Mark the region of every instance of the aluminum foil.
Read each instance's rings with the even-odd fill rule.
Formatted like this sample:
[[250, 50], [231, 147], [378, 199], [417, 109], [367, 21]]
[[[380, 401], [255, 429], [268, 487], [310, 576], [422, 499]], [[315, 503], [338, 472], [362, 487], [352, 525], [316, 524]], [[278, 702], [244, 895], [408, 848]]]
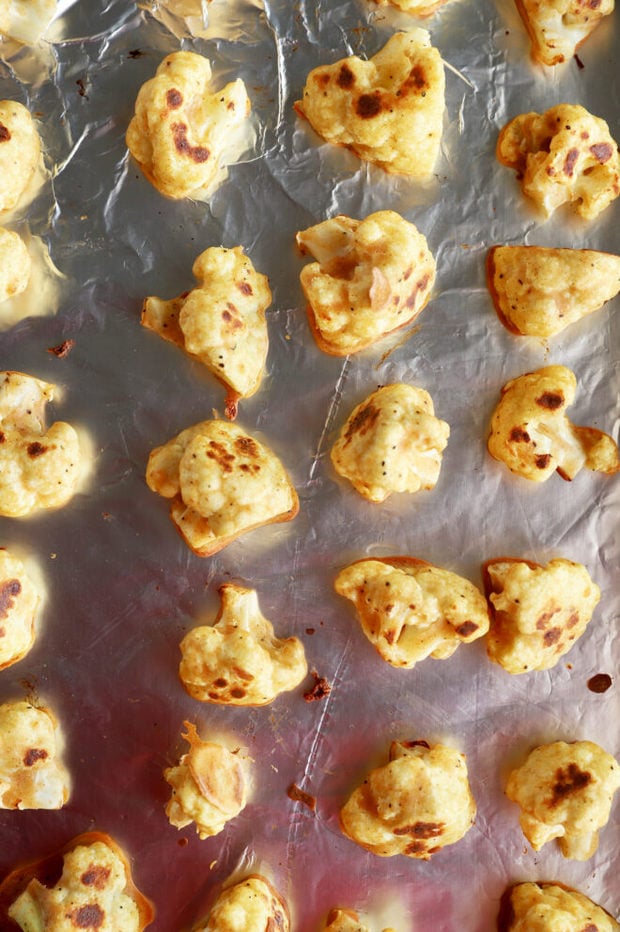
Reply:
[[[358, 908], [375, 931], [391, 923], [398, 932], [487, 932], [494, 927], [500, 894], [510, 881], [546, 879], [573, 885], [613, 912], [618, 903], [617, 839], [620, 808], [617, 801], [595, 856], [585, 863], [566, 861], [553, 842], [534, 854], [519, 829], [517, 807], [502, 794], [507, 771], [534, 745], [558, 739], [592, 739], [617, 756], [620, 748], [617, 688], [619, 597], [619, 480], [584, 471], [570, 484], [556, 476], [539, 488], [513, 476], [485, 452], [489, 418], [504, 382], [550, 362], [568, 365], [579, 379], [572, 420], [618, 435], [619, 331], [618, 299], [547, 344], [513, 337], [497, 321], [485, 285], [485, 252], [494, 243], [584, 246], [620, 253], [618, 203], [590, 224], [559, 214], [545, 222], [524, 202], [513, 174], [494, 160], [497, 132], [513, 115], [563, 102], [579, 103], [607, 120], [616, 139], [620, 136], [619, 27], [610, 16], [568, 64], [551, 72], [531, 65], [525, 33], [511, 0], [454, 0], [424, 24], [447, 64], [447, 111], [437, 175], [428, 186], [385, 174], [320, 140], [292, 110], [310, 68], [353, 54], [372, 56], [395, 30], [421, 24], [409, 16], [368, 1], [215, 0], [211, 5], [79, 0], [64, 9], [35, 48], [1, 47], [0, 96], [19, 99], [35, 112], [44, 146], [46, 175], [34, 201], [13, 219], [46, 247], [51, 298], [0, 333], [0, 368], [26, 371], [63, 388], [51, 416], [77, 424], [92, 440], [93, 466], [88, 482], [66, 508], [23, 520], [0, 519], [0, 541], [37, 564], [47, 592], [35, 647], [23, 661], [0, 673], [0, 699], [31, 696], [53, 708], [63, 726], [74, 790], [65, 809], [0, 813], [0, 872], [60, 847], [80, 832], [97, 828], [114, 836], [132, 860], [136, 883], [156, 904], [155, 932], [186, 929], [205, 911], [227, 877], [255, 870], [266, 872], [288, 901], [296, 931], [311, 932], [334, 904]], [[241, 403], [237, 422], [266, 441], [284, 460], [299, 492], [302, 508], [295, 521], [250, 533], [208, 560], [194, 556], [174, 530], [164, 502], [143, 481], [149, 452], [182, 429], [224, 409], [224, 392], [207, 371], [139, 325], [145, 295], [173, 296], [193, 286], [190, 265], [203, 248], [242, 245], [273, 288], [267, 375], [258, 395]], [[573, 650], [550, 672], [513, 677], [487, 660], [483, 642], [461, 647], [449, 661], [426, 660], [410, 672], [391, 668], [366, 641], [350, 607], [332, 591], [335, 573], [354, 558], [411, 554], [480, 582], [480, 563], [508, 554], [543, 562], [558, 555], [585, 563], [604, 593], [594, 621]], [[398, 210], [426, 235], [439, 267], [434, 297], [411, 332], [359, 356], [341, 359], [321, 354], [310, 335], [298, 278], [303, 261], [294, 248], [295, 232], [339, 212], [358, 218], [383, 207]], [[217, 83], [243, 77], [252, 100], [255, 144], [208, 203], [166, 201], [127, 156], [124, 137], [138, 91], [165, 55], [181, 47], [209, 57]], [[392, 739], [421, 739], [451, 743], [465, 752], [479, 816], [464, 839], [426, 862], [372, 856], [340, 834], [337, 811], [372, 766], [385, 762]], [[269, 706], [251, 710], [205, 706], [187, 696], [177, 676], [180, 639], [189, 628], [216, 615], [218, 586], [230, 579], [254, 588], [278, 635], [301, 637], [311, 669], [331, 685], [328, 697], [305, 702], [313, 677]], [[349, 411], [378, 385], [400, 380], [426, 388], [452, 431], [436, 489], [372, 506], [334, 473], [327, 453]], [[170, 791], [161, 774], [184, 752], [182, 721], [194, 721], [202, 735], [225, 735], [254, 759], [251, 804], [218, 836], [201, 842], [191, 827], [177, 832], [163, 814]], [[586, 684], [601, 671], [614, 677], [612, 689], [597, 695]], [[287, 797], [293, 782], [316, 799], [316, 811]], [[64, 358], [47, 352], [67, 340], [75, 342]]]

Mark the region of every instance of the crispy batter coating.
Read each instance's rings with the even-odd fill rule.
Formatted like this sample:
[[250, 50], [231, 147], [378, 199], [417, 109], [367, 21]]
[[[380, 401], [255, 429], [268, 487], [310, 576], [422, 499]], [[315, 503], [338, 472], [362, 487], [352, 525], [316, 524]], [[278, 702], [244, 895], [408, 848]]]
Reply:
[[333, 355], [344, 355], [357, 352], [378, 341], [387, 334], [412, 322], [421, 312], [427, 303], [435, 281], [435, 262], [424, 237], [415, 226], [393, 211], [385, 210], [371, 214], [361, 222], [341, 215], [297, 233], [297, 242], [302, 251], [310, 253], [317, 260], [302, 269], [300, 279], [308, 304], [308, 315], [315, 339], [322, 350]]
[[551, 669], [567, 653], [585, 630], [600, 599], [600, 589], [591, 579], [585, 566], [560, 558], [551, 560], [546, 567], [536, 563], [512, 558], [501, 558], [488, 561], [483, 567], [484, 586], [492, 609], [492, 623], [487, 642], [488, 657], [512, 674]]
[[29, 252], [20, 236], [16, 233], [0, 227], [0, 303], [23, 292], [29, 283], [32, 263]]
[[517, 116], [501, 130], [497, 145], [497, 157], [500, 162], [518, 173], [523, 193], [530, 198], [549, 216], [560, 206], [569, 203], [580, 216], [588, 220], [596, 218], [620, 193], [620, 157], [617, 144], [611, 136], [607, 122], [589, 113], [582, 106], [561, 103], [541, 114], [531, 112]]
[[226, 546], [243, 533], [266, 524], [291, 520], [297, 514], [299, 506], [297, 494], [281, 462], [269, 448], [250, 436], [239, 427], [226, 421], [214, 420], [202, 422], [186, 430], [151, 452], [147, 466], [146, 481], [151, 489], [171, 501], [171, 518], [192, 550], [200, 556], [210, 556]]
[[573, 402], [576, 391], [576, 379], [572, 371], [563, 366], [553, 365], [519, 377], [508, 382], [502, 389], [501, 397], [492, 417], [488, 449], [494, 458], [504, 463], [513, 472], [535, 482], [545, 482], [556, 470], [565, 480], [572, 480], [583, 467], [613, 475], [620, 467], [617, 445], [610, 436], [594, 428], [578, 427], [570, 422], [564, 412]]
[[268, 348], [268, 336], [265, 312], [271, 303], [272, 297], [267, 277], [256, 272], [252, 263], [241, 248], [210, 247], [199, 255], [191, 269], [199, 284], [193, 290], [168, 301], [155, 297], [145, 298], [142, 314], [142, 324], [196, 357], [228, 388], [232, 405], [240, 397], [248, 397], [256, 392], [263, 376]]
[[393, 492], [416, 492], [422, 489], [432, 489], [438, 481], [442, 459], [442, 453], [447, 444], [450, 430], [449, 425], [435, 417], [432, 399], [425, 390], [401, 382], [379, 388], [353, 410], [331, 451], [331, 460], [337, 472], [350, 481], [357, 491], [371, 502], [381, 503]]
[[440, 54], [431, 44], [428, 32], [420, 28], [394, 34], [379, 52], [367, 61], [354, 56], [313, 69], [308, 76], [301, 101], [296, 101], [295, 108], [327, 142], [348, 147], [362, 159], [376, 164], [388, 172], [407, 175], [423, 181], [432, 175], [439, 152], [445, 104], [445, 78]]
[[146, 82], [139, 91], [135, 107], [135, 114], [128, 127], [125, 143], [145, 175], [162, 194], [174, 199], [189, 197], [203, 200], [210, 195], [222, 179], [222, 167], [230, 162], [226, 157], [232, 142], [247, 123], [250, 106], [244, 83], [239, 79], [218, 90], [211, 89], [211, 67], [208, 59], [194, 52], [180, 51], [167, 56], [158, 67], [155, 77]]
[[0, 548], [0, 670], [13, 664], [22, 659], [32, 647], [35, 637], [35, 621], [40, 599], [36, 586], [30, 578], [22, 561], [13, 556], [4, 548]]
[[180, 678], [189, 694], [200, 701], [231, 705], [258, 706], [272, 702], [281, 692], [294, 689], [308, 673], [303, 644], [296, 638], [279, 639], [275, 637], [273, 626], [260, 612], [256, 591], [229, 584], [220, 586], [221, 607], [213, 626], [200, 626], [190, 631], [181, 642], [182, 659], [179, 670]]
[[27, 187], [33, 176], [40, 158], [40, 142], [38, 133], [31, 115], [27, 108], [19, 102], [11, 100], [0, 100], [0, 212], [14, 208]]
[[521, 807], [520, 824], [525, 836], [536, 851], [557, 837], [562, 856], [581, 861], [589, 859], [598, 848], [598, 832], [608, 821], [614, 793], [620, 786], [620, 766], [613, 756], [591, 741], [577, 741], [570, 743], [558, 741], [534, 749], [521, 767], [511, 772], [506, 787], [506, 795]]
[[[328, 913], [324, 927], [324, 932], [369, 932], [367, 926], [361, 923], [360, 918], [355, 910], [349, 909], [334, 908]], [[382, 932], [395, 932], [390, 928], [386, 928]]]
[[49, 709], [35, 707], [25, 700], [16, 700], [0, 705], [0, 809], [60, 809], [68, 800], [70, 789], [70, 778], [62, 760], [63, 739], [57, 720]]
[[224, 889], [218, 898], [207, 918], [194, 926], [193, 932], [258, 932], [258, 930], [273, 930], [279, 932], [290, 932], [290, 921], [286, 903], [272, 885], [264, 876], [253, 874], [241, 881]]
[[495, 246], [489, 252], [487, 258], [487, 283], [500, 321], [512, 333], [546, 338], [558, 334], [571, 324], [600, 308], [620, 291], [620, 256], [585, 249], [549, 248], [534, 246]]
[[8, 371], [0, 373], [0, 514], [10, 517], [24, 516], [42, 508], [55, 508], [65, 504], [75, 493], [80, 476], [81, 453], [77, 434], [73, 427], [63, 422], [55, 422], [49, 429], [45, 429], [45, 405], [54, 398], [55, 386], [23, 373]]
[[56, 0], [0, 0], [0, 36], [7, 36], [23, 44], [30, 45], [35, 44], [45, 32], [56, 12], [57, 5]]
[[469, 581], [453, 573], [414, 558], [404, 557], [387, 557], [357, 561], [340, 572], [335, 581], [336, 591], [353, 602], [364, 634], [384, 659], [394, 666], [411, 669], [418, 662], [430, 656], [437, 659], [450, 657], [462, 642], [468, 643], [486, 634], [489, 627], [487, 603], [481, 592]]
[[384, 857], [402, 854], [409, 857], [426, 860], [442, 848], [461, 840], [473, 823], [477, 809], [468, 784], [465, 756], [451, 747], [418, 742], [392, 742], [389, 763], [370, 772], [363, 784], [353, 793], [340, 812], [341, 827], [345, 835], [374, 854]]
[[539, 883], [528, 882], [516, 884], [503, 893], [497, 924], [497, 932], [575, 932], [620, 932], [620, 925], [608, 913], [585, 896], [577, 891], [556, 883]]
[[541, 64], [552, 66], [565, 62], [573, 56], [578, 48], [589, 36], [604, 17], [612, 13], [614, 9], [614, 0], [516, 0], [516, 4], [530, 37], [532, 57]]
[[190, 750], [180, 758], [179, 765], [164, 770], [164, 777], [172, 788], [172, 795], [166, 807], [166, 813], [172, 825], [182, 829], [193, 822], [201, 840], [220, 833], [228, 822], [240, 813], [245, 806], [247, 799], [244, 761], [238, 754], [217, 743], [201, 740], [194, 725], [185, 721], [186, 732], [181, 736], [190, 744]]
[[[101, 833], [93, 832], [78, 837], [65, 849], [62, 876], [54, 887], [44, 886], [46, 861], [31, 866], [33, 877], [8, 910], [8, 915], [26, 932], [71, 932], [82, 929], [98, 930], [102, 932], [141, 932], [152, 920], [154, 913], [153, 907], [133, 884], [130, 866], [123, 852], [113, 839]], [[41, 880], [35, 875], [40, 866]]]

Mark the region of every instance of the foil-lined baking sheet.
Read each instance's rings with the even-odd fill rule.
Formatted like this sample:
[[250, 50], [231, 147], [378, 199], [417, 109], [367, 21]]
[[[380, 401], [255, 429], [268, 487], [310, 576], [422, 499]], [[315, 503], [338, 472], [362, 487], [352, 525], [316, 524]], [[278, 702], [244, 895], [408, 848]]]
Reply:
[[[310, 68], [353, 54], [372, 56], [394, 31], [421, 24], [410, 16], [366, 0], [181, 3], [80, 0], [64, 8], [37, 47], [1, 46], [0, 96], [22, 100], [35, 114], [45, 150], [45, 174], [35, 199], [10, 221], [41, 244], [39, 303], [0, 333], [0, 364], [56, 383], [63, 391], [50, 414], [79, 426], [90, 438], [94, 465], [82, 490], [64, 509], [23, 520], [0, 519], [0, 542], [37, 564], [47, 592], [36, 644], [26, 659], [0, 673], [0, 699], [29, 696], [53, 708], [63, 727], [74, 790], [64, 810], [0, 813], [0, 872], [60, 847], [78, 833], [97, 828], [114, 836], [132, 860], [136, 884], [156, 905], [154, 932], [187, 929], [205, 910], [230, 874], [266, 872], [288, 902], [296, 931], [312, 932], [332, 905], [355, 907], [376, 930], [391, 924], [400, 932], [487, 932], [493, 928], [502, 889], [515, 880], [556, 880], [576, 887], [612, 912], [620, 901], [616, 858], [620, 808], [616, 802], [596, 855], [584, 864], [563, 859], [553, 842], [534, 854], [518, 827], [518, 809], [502, 794], [506, 774], [536, 743], [589, 738], [618, 756], [620, 749], [617, 684], [619, 597], [619, 480], [584, 471], [570, 484], [556, 476], [540, 488], [512, 475], [485, 452], [489, 418], [505, 381], [548, 363], [572, 368], [580, 384], [571, 419], [618, 435], [619, 299], [546, 344], [507, 333], [492, 310], [483, 272], [487, 249], [497, 243], [590, 247], [620, 253], [619, 204], [589, 224], [562, 213], [544, 222], [522, 199], [515, 177], [493, 157], [498, 130], [516, 114], [565, 102], [582, 104], [620, 134], [619, 25], [610, 15], [569, 64], [551, 71], [531, 65], [526, 35], [511, 0], [454, 0], [424, 23], [447, 65], [447, 110], [437, 175], [427, 186], [386, 174], [321, 141], [293, 110]], [[150, 492], [143, 480], [148, 453], [177, 432], [224, 409], [224, 390], [201, 366], [139, 326], [141, 303], [148, 294], [169, 298], [193, 286], [194, 257], [210, 245], [243, 246], [258, 270], [268, 275], [275, 299], [268, 313], [270, 347], [266, 378], [258, 394], [239, 403], [238, 423], [272, 446], [289, 470], [302, 500], [296, 520], [254, 531], [207, 560], [192, 554], [169, 521], [166, 502]], [[350, 606], [332, 591], [337, 570], [355, 558], [398, 554], [416, 556], [480, 582], [480, 563], [507, 554], [542, 562], [559, 555], [584, 563], [604, 592], [594, 620], [575, 648], [550, 672], [514, 677], [488, 661], [480, 640], [444, 661], [425, 660], [409, 672], [389, 667], [364, 638]], [[339, 212], [358, 218], [383, 207], [398, 210], [426, 235], [438, 266], [434, 297], [410, 332], [358, 356], [342, 359], [322, 355], [309, 332], [298, 276], [304, 261], [295, 250], [295, 232]], [[138, 91], [165, 55], [180, 48], [195, 50], [211, 59], [216, 84], [242, 77], [252, 100], [254, 144], [208, 203], [165, 200], [127, 156], [124, 137]], [[340, 834], [337, 811], [372, 766], [385, 762], [393, 739], [423, 739], [452, 743], [465, 753], [479, 816], [468, 835], [427, 862], [370, 855]], [[310, 668], [332, 688], [326, 697], [306, 702], [314, 678], [262, 709], [203, 706], [186, 695], [177, 676], [180, 639], [197, 622], [215, 618], [220, 584], [232, 580], [257, 590], [262, 610], [281, 636], [296, 635], [304, 642]], [[351, 409], [381, 383], [407, 381], [431, 392], [437, 413], [452, 429], [435, 490], [371, 505], [334, 473], [327, 452]], [[186, 749], [180, 733], [187, 719], [205, 736], [224, 735], [253, 759], [253, 793], [248, 807], [218, 836], [201, 842], [191, 827], [177, 832], [163, 814], [170, 790], [161, 775]], [[598, 672], [611, 675], [613, 687], [600, 695], [586, 685]], [[293, 783], [316, 799], [315, 811], [286, 795]], [[47, 350], [74, 341], [64, 358]]]

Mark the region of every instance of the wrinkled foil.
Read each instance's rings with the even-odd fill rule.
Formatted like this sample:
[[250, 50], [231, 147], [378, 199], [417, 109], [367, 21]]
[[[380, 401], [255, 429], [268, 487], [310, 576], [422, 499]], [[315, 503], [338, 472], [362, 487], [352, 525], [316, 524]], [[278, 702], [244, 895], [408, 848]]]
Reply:
[[[561, 362], [576, 372], [579, 388], [571, 419], [618, 435], [619, 299], [548, 343], [510, 335], [496, 319], [485, 284], [485, 252], [495, 243], [582, 246], [620, 253], [619, 202], [590, 224], [561, 213], [544, 222], [522, 199], [514, 174], [494, 160], [497, 131], [516, 114], [565, 102], [582, 104], [620, 134], [619, 28], [617, 15], [608, 17], [570, 63], [551, 72], [531, 65], [525, 32], [511, 0], [454, 0], [424, 23], [369, 1], [243, 0], [206, 4], [81, 0], [65, 7], [35, 48], [2, 45], [0, 96], [21, 100], [35, 113], [44, 146], [45, 177], [34, 200], [11, 221], [43, 244], [50, 294], [0, 332], [1, 368], [22, 370], [61, 387], [49, 417], [73, 422], [90, 437], [93, 459], [89, 481], [64, 509], [20, 520], [0, 519], [1, 543], [35, 562], [47, 590], [35, 647], [25, 659], [0, 673], [0, 699], [28, 696], [52, 708], [62, 724], [74, 790], [64, 810], [0, 813], [0, 875], [22, 860], [46, 855], [83, 831], [97, 829], [113, 835], [131, 859], [136, 883], [156, 904], [155, 932], [187, 929], [208, 907], [228, 876], [265, 872], [287, 900], [298, 932], [315, 931], [331, 906], [357, 907], [375, 931], [391, 923], [398, 932], [487, 932], [494, 927], [500, 895], [509, 882], [545, 879], [574, 886], [613, 912], [619, 900], [616, 848], [620, 810], [617, 800], [595, 856], [585, 863], [565, 861], [553, 842], [535, 854], [518, 828], [518, 808], [502, 794], [507, 773], [537, 743], [588, 738], [618, 756], [619, 480], [584, 471], [570, 484], [556, 476], [540, 487], [513, 476], [485, 452], [489, 418], [506, 380], [543, 365]], [[289, 470], [302, 500], [296, 520], [251, 532], [208, 560], [193, 556], [168, 519], [167, 503], [148, 490], [143, 477], [149, 452], [181, 430], [224, 409], [224, 390], [202, 367], [139, 325], [142, 300], [152, 293], [168, 299], [191, 287], [194, 257], [210, 245], [243, 246], [259, 271], [268, 275], [275, 299], [268, 315], [270, 346], [266, 378], [259, 393], [239, 404], [238, 423], [273, 447]], [[381, 660], [363, 636], [350, 605], [333, 592], [333, 579], [342, 566], [365, 555], [414, 555], [481, 583], [480, 563], [506, 554], [544, 562], [557, 555], [585, 563], [604, 593], [593, 622], [575, 648], [553, 670], [515, 678], [487, 660], [483, 642], [461, 647], [449, 661], [424, 660], [411, 671], [396, 670]], [[303, 261], [294, 247], [295, 232], [340, 212], [358, 218], [383, 207], [398, 210], [426, 235], [438, 265], [434, 299], [408, 333], [358, 356], [341, 359], [321, 354], [310, 335], [298, 278]], [[292, 110], [310, 68], [353, 54], [369, 57], [397, 30], [423, 24], [447, 64], [447, 107], [441, 154], [434, 179], [425, 186], [360, 163], [352, 153], [325, 145]], [[252, 100], [255, 143], [208, 203], [167, 201], [149, 184], [127, 154], [124, 137], [138, 91], [165, 55], [182, 47], [209, 57], [217, 83], [242, 77]], [[395, 738], [452, 743], [466, 754], [478, 819], [464, 839], [425, 862], [372, 856], [340, 834], [337, 811], [370, 768], [384, 762]], [[189, 628], [216, 616], [219, 585], [230, 580], [254, 588], [278, 635], [301, 637], [312, 670], [332, 687], [326, 698], [304, 701], [313, 679], [264, 708], [238, 709], [203, 705], [187, 696], [177, 676], [180, 639]], [[349, 411], [379, 385], [401, 380], [426, 388], [452, 431], [436, 489], [372, 506], [336, 475], [327, 454]], [[225, 736], [254, 760], [251, 803], [219, 836], [201, 842], [191, 826], [177, 832], [163, 814], [170, 791], [161, 774], [187, 749], [180, 735], [186, 719], [204, 736]], [[595, 695], [587, 681], [601, 671], [615, 678], [611, 690]], [[287, 797], [293, 783], [316, 799], [316, 811]], [[64, 358], [47, 351], [67, 340], [75, 342]]]

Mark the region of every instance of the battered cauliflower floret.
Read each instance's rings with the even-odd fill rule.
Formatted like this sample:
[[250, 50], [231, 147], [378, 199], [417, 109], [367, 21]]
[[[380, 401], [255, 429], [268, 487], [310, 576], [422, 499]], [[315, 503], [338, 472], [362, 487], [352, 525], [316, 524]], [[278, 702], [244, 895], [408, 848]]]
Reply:
[[[328, 914], [324, 927], [324, 932], [369, 932], [367, 926], [361, 923], [360, 918], [356, 911], [349, 909], [334, 908]], [[390, 928], [386, 928], [382, 932], [395, 932]]]
[[[32, 264], [29, 252], [20, 236], [16, 233], [0, 227], [0, 303], [5, 301], [22, 293], [28, 285], [30, 278]], [[0, 316], [2, 312], [0, 308]]]
[[589, 859], [598, 848], [598, 832], [608, 821], [614, 793], [620, 786], [620, 766], [613, 756], [591, 741], [557, 742], [534, 748], [522, 766], [511, 773], [506, 786], [506, 795], [521, 807], [520, 823], [525, 836], [536, 851], [557, 837], [562, 856], [581, 861]]
[[263, 875], [251, 874], [244, 879], [228, 887], [222, 891], [206, 919], [199, 921], [193, 928], [192, 932], [257, 932], [257, 930], [277, 930], [277, 932], [290, 932], [290, 920], [286, 903], [272, 885]]
[[242, 534], [263, 525], [292, 520], [297, 513], [299, 506], [297, 494], [281, 462], [270, 449], [245, 433], [241, 428], [226, 421], [213, 420], [202, 422], [185, 430], [162, 446], [152, 451], [147, 466], [146, 481], [150, 488], [165, 498], [171, 499], [171, 518], [190, 548], [200, 556], [209, 556], [220, 550]]
[[268, 349], [268, 336], [265, 312], [271, 303], [272, 297], [267, 277], [257, 272], [241, 247], [230, 248], [210, 247], [198, 256], [191, 270], [199, 283], [193, 290], [168, 301], [155, 297], [145, 299], [142, 314], [142, 324], [196, 357], [229, 389], [227, 409], [234, 418], [237, 398], [253, 395], [259, 387], [263, 375]]
[[164, 777], [172, 788], [172, 796], [166, 807], [166, 813], [172, 825], [182, 829], [193, 822], [201, 840], [220, 833], [228, 822], [240, 813], [246, 804], [246, 778], [243, 758], [219, 744], [201, 740], [193, 723], [185, 722], [186, 731], [182, 736], [190, 744], [190, 750], [180, 758], [179, 765], [164, 770]]
[[382, 503], [392, 492], [411, 492], [432, 489], [438, 481], [442, 459], [442, 453], [447, 444], [450, 430], [449, 425], [435, 417], [432, 399], [425, 390], [401, 382], [379, 388], [353, 410], [331, 451], [331, 460], [337, 472], [349, 480], [357, 491], [371, 502]]
[[600, 308], [620, 291], [620, 256], [590, 250], [548, 248], [533, 246], [496, 246], [489, 251], [487, 259], [487, 283], [500, 321], [511, 333], [546, 338], [558, 334], [570, 325]]
[[33, 645], [35, 637], [35, 620], [40, 598], [35, 585], [28, 575], [22, 561], [13, 556], [5, 548], [0, 548], [0, 669], [4, 669], [22, 659]]
[[40, 142], [38, 133], [31, 115], [27, 108], [19, 102], [11, 100], [0, 100], [0, 212], [11, 210], [15, 207], [31, 180], [40, 158]]
[[432, 15], [450, 0], [376, 0], [378, 5], [387, 5], [388, 3], [404, 12], [409, 13], [419, 18], [425, 18]]
[[614, 9], [614, 0], [597, 0], [593, 3], [586, 0], [516, 0], [516, 4], [528, 32], [531, 42], [532, 57], [542, 64], [552, 66], [564, 62], [572, 57], [578, 48], [588, 37], [604, 17], [612, 13]]
[[297, 242], [302, 251], [310, 253], [317, 261], [303, 268], [299, 278], [308, 303], [308, 315], [315, 339], [322, 350], [333, 355], [344, 355], [357, 352], [378, 341], [387, 334], [412, 322], [420, 313], [427, 303], [435, 281], [435, 262], [424, 237], [415, 226], [393, 211], [386, 210], [373, 213], [360, 222], [342, 215], [323, 222], [297, 234]]
[[413, 558], [403, 557], [388, 557], [379, 559], [360, 560], [342, 570], [335, 580], [336, 591], [354, 603], [363, 632], [384, 660], [395, 666], [410, 669], [419, 661], [429, 657], [443, 659], [451, 656], [462, 642], [468, 643], [486, 634], [489, 627], [489, 617], [485, 597], [473, 584], [451, 572]]
[[97, 929], [103, 932], [141, 932], [152, 920], [154, 913], [153, 907], [133, 884], [129, 863], [121, 849], [110, 837], [96, 831], [79, 836], [65, 849], [62, 874], [55, 887], [44, 886], [49, 858], [25, 868], [31, 878], [24, 890], [8, 909], [8, 915], [26, 932], [68, 932], [75, 929]]
[[179, 674], [184, 687], [192, 697], [201, 701], [238, 706], [260, 706], [271, 702], [282, 692], [294, 689], [308, 673], [303, 644], [296, 638], [279, 639], [275, 637], [273, 626], [260, 612], [256, 591], [225, 583], [220, 589], [221, 605], [214, 626], [201, 626], [189, 631], [180, 644], [182, 655]]
[[611, 136], [607, 122], [592, 115], [580, 105], [558, 104], [542, 114], [531, 112], [517, 116], [501, 130], [497, 145], [497, 157], [500, 162], [518, 173], [523, 193], [530, 198], [549, 216], [560, 206], [569, 202], [583, 218], [589, 220], [596, 218], [620, 193], [620, 157], [617, 144]]
[[428, 32], [420, 28], [395, 34], [377, 54], [367, 61], [354, 56], [314, 69], [308, 76], [301, 101], [295, 102], [295, 108], [327, 142], [348, 147], [362, 159], [376, 164], [388, 172], [408, 175], [419, 180], [426, 180], [432, 175], [439, 152], [445, 105], [445, 79], [441, 55], [431, 44]]
[[505, 558], [488, 561], [483, 567], [484, 584], [492, 611], [492, 623], [487, 642], [488, 657], [512, 674], [552, 668], [584, 632], [600, 599], [600, 589], [591, 579], [584, 566], [561, 558], [552, 560], [545, 567], [533, 562]]
[[507, 889], [502, 897], [497, 924], [498, 932], [573, 932], [577, 930], [586, 932], [620, 932], [620, 925], [604, 910], [578, 891], [553, 883], [539, 883], [528, 882], [517, 884]]
[[45, 32], [55, 15], [57, 5], [55, 0], [0, 0], [0, 36], [7, 36], [23, 44], [32, 45], [36, 43]]
[[617, 445], [611, 437], [595, 428], [579, 427], [570, 422], [564, 412], [573, 402], [576, 391], [576, 379], [572, 371], [563, 366], [553, 365], [513, 379], [502, 388], [501, 397], [492, 417], [488, 448], [491, 455], [503, 463], [513, 472], [535, 482], [545, 482], [556, 470], [565, 480], [572, 480], [583, 467], [612, 475], [620, 468]]
[[55, 386], [23, 373], [0, 371], [0, 514], [10, 517], [24, 516], [42, 508], [55, 508], [65, 504], [73, 495], [80, 479], [81, 455], [78, 436], [73, 427], [63, 422], [55, 422], [49, 429], [45, 429], [45, 405], [54, 398]]
[[64, 742], [56, 719], [49, 709], [35, 707], [24, 699], [0, 704], [0, 809], [60, 809], [67, 801], [70, 790], [70, 779], [61, 757]]
[[354, 792], [341, 810], [340, 816], [342, 831], [356, 843], [378, 856], [402, 855], [427, 860], [440, 849], [461, 840], [473, 823], [477, 809], [468, 784], [465, 757], [455, 749], [440, 745], [428, 745], [425, 741], [391, 743], [389, 763], [370, 772], [363, 784]]
[[243, 81], [239, 79], [218, 90], [211, 88], [211, 67], [208, 59], [194, 52], [180, 51], [167, 56], [158, 67], [155, 77], [146, 82], [139, 91], [135, 107], [135, 114], [128, 127], [126, 141], [129, 150], [145, 175], [162, 194], [174, 199], [189, 197], [201, 200], [208, 197], [225, 176], [223, 166], [230, 163], [229, 156], [234, 145], [238, 148], [238, 137], [247, 127], [250, 104]]

